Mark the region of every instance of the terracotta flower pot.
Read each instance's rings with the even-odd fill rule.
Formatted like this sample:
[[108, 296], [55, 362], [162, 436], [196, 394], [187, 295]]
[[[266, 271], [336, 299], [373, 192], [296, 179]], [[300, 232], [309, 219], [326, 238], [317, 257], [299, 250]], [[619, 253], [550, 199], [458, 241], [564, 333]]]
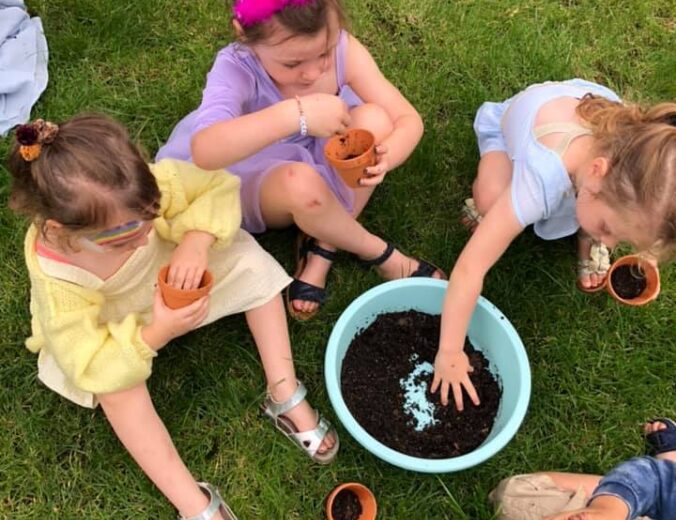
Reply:
[[158, 275], [158, 282], [164, 302], [170, 309], [176, 309], [184, 307], [201, 298], [209, 293], [213, 284], [213, 276], [206, 270], [198, 288], [193, 290], [184, 290], [175, 288], [168, 284], [166, 279], [168, 274], [169, 266], [167, 265], [162, 267]]
[[365, 169], [376, 164], [375, 139], [371, 132], [361, 129], [349, 129], [346, 134], [332, 137], [325, 144], [324, 153], [330, 165], [338, 172], [345, 184], [352, 188], [360, 187], [359, 180], [365, 177]]
[[[611, 296], [618, 301], [625, 304], [637, 306], [644, 305], [656, 299], [660, 291], [660, 278], [658, 266], [642, 258], [638, 255], [627, 255], [616, 260], [611, 266], [607, 276], [606, 289]], [[616, 274], [619, 268], [625, 266], [631, 267], [631, 271], [638, 277], [644, 277], [646, 285], [642, 292], [637, 296], [633, 298], [624, 297], [618, 294], [617, 288], [613, 286], [613, 274]]]
[[362, 513], [357, 520], [375, 520], [377, 511], [377, 503], [374, 495], [365, 485], [353, 482], [342, 484], [333, 489], [326, 499], [325, 504], [326, 520], [340, 520], [333, 516], [332, 511], [335, 499], [341, 491], [348, 490], [354, 493], [359, 501], [362, 509]]

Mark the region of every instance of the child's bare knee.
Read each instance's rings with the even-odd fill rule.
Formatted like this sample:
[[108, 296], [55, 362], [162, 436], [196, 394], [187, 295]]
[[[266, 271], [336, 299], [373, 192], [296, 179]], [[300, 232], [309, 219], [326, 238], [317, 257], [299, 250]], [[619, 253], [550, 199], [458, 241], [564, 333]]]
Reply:
[[309, 211], [318, 210], [325, 206], [328, 201], [329, 191], [325, 182], [317, 171], [310, 166], [304, 163], [290, 163], [284, 172], [284, 182], [291, 206], [292, 211]]
[[363, 128], [368, 130], [374, 134], [376, 142], [380, 142], [392, 133], [394, 129], [393, 123], [388, 113], [379, 105], [372, 103], [367, 103], [352, 109], [351, 114], [352, 120], [351, 127], [356, 128]]

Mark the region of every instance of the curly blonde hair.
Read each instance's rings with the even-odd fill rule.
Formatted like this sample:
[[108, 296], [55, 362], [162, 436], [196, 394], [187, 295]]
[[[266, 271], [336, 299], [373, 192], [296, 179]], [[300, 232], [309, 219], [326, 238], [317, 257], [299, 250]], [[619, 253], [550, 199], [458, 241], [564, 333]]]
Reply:
[[639, 245], [661, 260], [670, 260], [676, 256], [676, 103], [663, 103], [650, 107], [633, 104], [622, 104], [589, 94], [577, 106], [577, 113], [591, 129], [596, 140], [598, 152], [609, 160], [608, 174], [604, 178], [601, 191], [599, 195], [610, 207], [620, 211], [637, 211], [646, 216], [650, 224], [645, 231], [645, 242]]

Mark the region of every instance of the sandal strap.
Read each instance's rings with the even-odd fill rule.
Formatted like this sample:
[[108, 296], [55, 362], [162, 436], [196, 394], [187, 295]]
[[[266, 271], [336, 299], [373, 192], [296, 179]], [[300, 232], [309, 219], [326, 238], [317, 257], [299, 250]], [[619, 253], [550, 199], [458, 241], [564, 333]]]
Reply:
[[323, 258], [331, 262], [335, 261], [337, 257], [337, 252], [328, 250], [318, 245], [316, 240], [308, 235], [307, 234], [307, 238], [302, 240], [301, 245], [299, 250], [299, 254], [302, 258], [310, 252]]
[[312, 430], [302, 432], [298, 432], [290, 434], [294, 438], [296, 443], [312, 457], [316, 455], [326, 435], [332, 426], [321, 414], [318, 421], [317, 427]]
[[189, 517], [185, 517], [181, 515], [177, 516], [179, 520], [211, 520], [216, 513], [222, 508], [222, 512], [224, 512], [226, 520], [237, 520], [234, 514], [227, 504], [223, 500], [216, 488], [210, 484], [205, 482], [199, 482], [198, 485], [203, 493], [209, 498], [210, 502], [202, 512], [197, 515]]
[[359, 260], [362, 267], [366, 268], [374, 266], [378, 266], [385, 262], [392, 255], [396, 248], [391, 242], [387, 242], [386, 248], [382, 254], [374, 259], [370, 260]]
[[650, 423], [660, 422], [666, 425], [666, 429], [659, 430], [646, 435], [646, 441], [649, 445], [651, 455], [658, 455], [662, 453], [676, 450], [676, 423], [672, 419], [659, 417], [661, 418], [653, 418]]
[[306, 386], [299, 380], [297, 387], [293, 394], [285, 401], [280, 403], [273, 400], [269, 394], [265, 402], [265, 413], [275, 420], [279, 419], [279, 416], [284, 414], [295, 407], [303, 401], [307, 393]]
[[298, 279], [294, 279], [289, 286], [289, 300], [299, 300], [315, 302], [320, 304], [324, 303], [326, 296], [326, 289], [308, 283]]
[[408, 276], [411, 277], [432, 277], [436, 271], [437, 272], [438, 268], [423, 259], [418, 260], [419, 264], [418, 268]]

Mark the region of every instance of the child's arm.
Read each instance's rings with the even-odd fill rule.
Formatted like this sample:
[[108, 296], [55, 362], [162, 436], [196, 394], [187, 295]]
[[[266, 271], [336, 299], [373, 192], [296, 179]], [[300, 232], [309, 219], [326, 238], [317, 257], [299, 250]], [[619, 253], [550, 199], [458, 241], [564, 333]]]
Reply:
[[186, 162], [167, 159], [149, 166], [155, 176], [161, 193], [159, 216], [154, 222], [155, 229], [165, 239], [180, 244], [188, 232], [198, 231], [214, 236], [213, 248], [222, 249], [230, 245], [241, 225], [241, 210], [239, 193], [240, 183], [238, 178], [222, 170], [206, 171]]
[[213, 171], [205, 171], [189, 163], [172, 160], [165, 160], [151, 166], [162, 194], [160, 212], [160, 217], [155, 222], [155, 227], [161, 236], [178, 244], [172, 255], [167, 280], [170, 285], [187, 290], [197, 288], [207, 266], [208, 251], [211, 247], [224, 248], [231, 243], [241, 224], [241, 210], [239, 196], [239, 179], [221, 170]]
[[462, 387], [466, 390], [476, 405], [479, 401], [475, 390], [469, 379], [471, 368], [463, 349], [465, 338], [472, 313], [482, 290], [484, 276], [504, 252], [512, 241], [523, 229], [512, 208], [511, 189], [507, 188], [482, 220], [471, 238], [461, 253], [452, 271], [444, 302], [439, 347], [435, 361], [435, 371], [431, 391], [441, 390], [441, 401], [445, 406], [448, 402], [448, 391], [452, 390], [457, 410], [463, 410]]
[[[195, 164], [207, 170], [223, 168], [242, 160], [270, 145], [300, 132], [300, 114], [298, 100], [286, 99], [256, 112], [244, 114], [243, 108], [256, 88], [252, 78], [226, 56], [219, 56], [208, 77], [202, 103], [198, 111], [199, 127], [191, 142], [191, 154]], [[309, 135], [327, 137], [344, 130], [350, 121], [347, 105], [337, 96], [326, 94], [315, 94], [301, 97], [300, 102], [306, 117]]]
[[319, 137], [327, 137], [345, 131], [350, 122], [350, 118], [347, 105], [338, 96], [320, 93], [308, 95], [297, 99], [286, 99], [264, 109], [232, 119], [220, 121], [196, 133], [191, 142], [191, 150], [193, 161], [199, 166], [205, 169], [223, 168], [236, 163], [256, 153], [264, 148], [285, 138], [300, 132], [300, 106], [306, 118], [308, 135]]
[[34, 258], [26, 257], [31, 275], [31, 307], [33, 335], [27, 344], [31, 350], [48, 349], [69, 381], [79, 389], [94, 393], [104, 393], [131, 387], [148, 378], [151, 372], [152, 361], [157, 352], [144, 340], [142, 332], [143, 325], [137, 314], [129, 314], [119, 322], [98, 323], [104, 298], [99, 292], [59, 280], [49, 278], [42, 274]]
[[617, 497], [609, 496], [602, 496], [593, 500], [588, 507], [581, 509], [561, 513], [546, 517], [544, 520], [625, 520], [628, 518], [635, 518], [634, 516], [630, 517], [628, 515], [629, 510], [625, 502]]
[[[411, 154], [422, 137], [424, 129], [422, 119], [414, 107], [402, 94], [381, 72], [377, 64], [368, 51], [357, 39], [350, 35], [349, 40], [346, 64], [346, 81], [354, 91], [364, 102], [377, 104], [386, 111], [394, 125], [394, 131], [380, 144], [386, 150], [385, 157], [380, 162], [382, 168], [378, 171], [368, 170], [381, 178], [377, 182], [382, 181], [382, 175], [388, 171], [395, 168], [404, 162]], [[364, 184], [373, 184], [372, 179], [364, 182]]]
[[171, 340], [197, 327], [205, 318], [208, 312], [207, 296], [181, 309], [173, 310], [165, 306], [157, 288], [151, 323], [146, 325], [138, 314], [130, 313], [119, 321], [101, 322], [101, 313], [104, 297], [98, 291], [49, 277], [41, 273], [34, 254], [26, 257], [31, 277], [31, 307], [33, 335], [26, 344], [32, 351], [47, 349], [57, 362], [67, 379], [79, 389], [96, 394], [108, 393], [132, 387], [150, 377], [153, 359], [158, 351]]

